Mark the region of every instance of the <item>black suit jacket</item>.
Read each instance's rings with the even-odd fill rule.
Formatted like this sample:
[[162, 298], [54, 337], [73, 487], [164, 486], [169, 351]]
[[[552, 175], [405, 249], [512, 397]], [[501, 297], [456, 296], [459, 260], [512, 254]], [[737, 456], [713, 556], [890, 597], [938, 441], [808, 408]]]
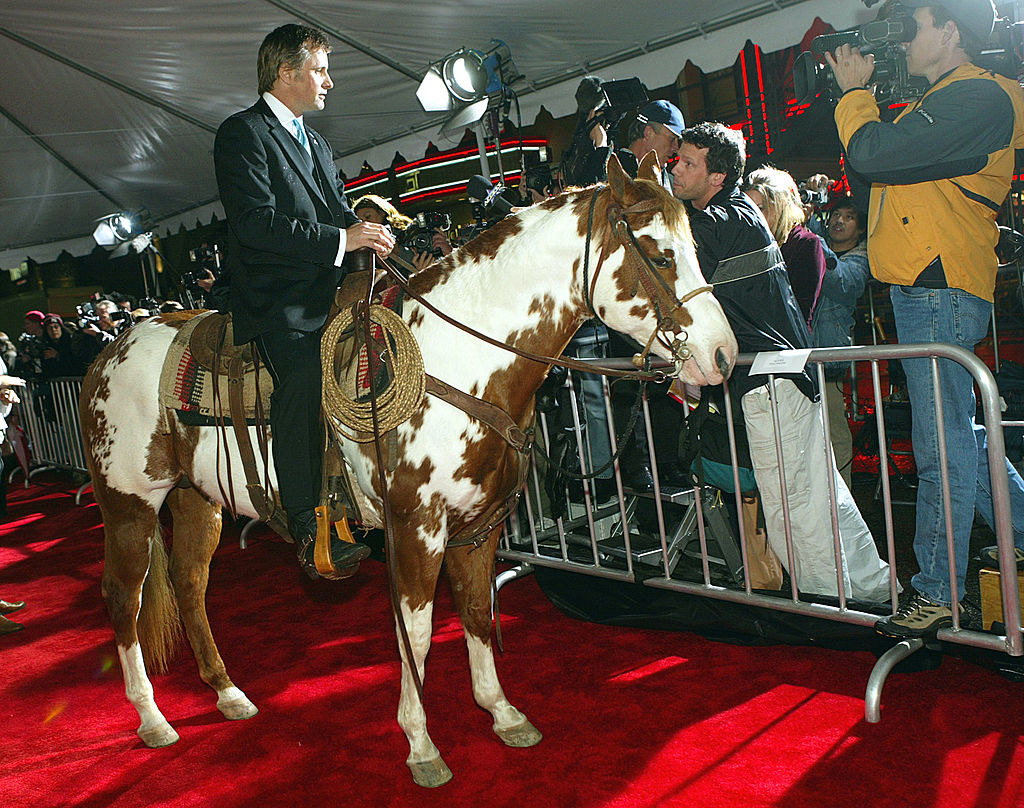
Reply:
[[262, 98], [251, 107], [230, 117], [220, 126], [215, 139], [214, 157], [217, 181], [228, 224], [226, 265], [229, 275], [229, 308], [232, 313], [235, 343], [240, 345], [269, 330], [288, 329], [311, 332], [323, 326], [344, 269], [334, 266], [339, 244], [339, 231], [359, 221], [343, 199], [344, 186], [333, 163], [330, 145], [312, 129], [306, 128], [313, 157], [313, 169], [297, 140], [280, 122]]

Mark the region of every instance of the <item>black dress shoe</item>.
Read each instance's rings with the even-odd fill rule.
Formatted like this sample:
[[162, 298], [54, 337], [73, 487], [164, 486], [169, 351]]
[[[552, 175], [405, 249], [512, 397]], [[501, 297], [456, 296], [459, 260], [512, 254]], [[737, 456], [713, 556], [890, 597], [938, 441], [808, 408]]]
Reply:
[[12, 613], [22, 608], [26, 605], [24, 601], [14, 602], [7, 602], [0, 599], [0, 615], [4, 615]]

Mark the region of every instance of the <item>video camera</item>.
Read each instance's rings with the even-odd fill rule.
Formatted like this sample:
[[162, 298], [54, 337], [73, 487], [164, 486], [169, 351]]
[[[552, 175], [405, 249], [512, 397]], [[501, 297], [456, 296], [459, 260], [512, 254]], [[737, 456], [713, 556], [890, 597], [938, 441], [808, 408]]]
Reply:
[[[887, 2], [880, 10], [877, 18], [858, 27], [815, 37], [811, 43], [811, 50], [801, 53], [795, 61], [793, 71], [794, 95], [798, 103], [808, 103], [823, 91], [834, 103], [840, 94], [831, 69], [819, 61], [826, 53], [832, 53], [842, 45], [848, 45], [864, 54], [873, 54], [875, 67], [872, 79], [876, 99], [881, 103], [905, 103], [921, 97], [927, 89], [929, 81], [925, 77], [909, 75], [905, 53], [901, 45], [915, 38], [917, 27], [911, 10], [895, 2]], [[998, 17], [990, 41], [975, 62], [978, 66], [1016, 79], [1021, 63], [1022, 42], [1020, 25]], [[878, 0], [863, 0], [868, 7]]]
[[182, 273], [181, 282], [189, 292], [195, 295], [201, 295], [204, 291], [198, 281], [205, 279], [207, 271], [211, 273], [215, 279], [220, 275], [220, 252], [217, 244], [210, 245], [204, 244], [199, 247], [189, 251], [189, 260], [196, 268]]
[[[95, 309], [94, 300], [90, 299], [76, 306], [76, 313], [78, 320], [78, 326], [83, 329], [89, 326], [99, 327], [100, 318]], [[134, 322], [131, 312], [120, 309], [117, 309], [109, 314], [111, 320], [119, 329], [123, 327], [132, 325]]]
[[606, 81], [596, 80], [599, 88], [597, 110], [591, 123], [599, 123], [604, 126], [610, 131], [628, 114], [635, 112], [649, 100], [647, 92], [640, 79], [635, 77], [626, 79]]

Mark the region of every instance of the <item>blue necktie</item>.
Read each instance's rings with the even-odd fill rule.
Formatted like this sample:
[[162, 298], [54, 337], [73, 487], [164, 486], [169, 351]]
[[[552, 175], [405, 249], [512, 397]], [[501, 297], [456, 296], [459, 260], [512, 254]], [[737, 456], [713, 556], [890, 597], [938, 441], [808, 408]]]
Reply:
[[296, 117], [292, 122], [296, 132], [296, 137], [299, 143], [307, 153], [309, 152], [308, 141], [303, 125]]

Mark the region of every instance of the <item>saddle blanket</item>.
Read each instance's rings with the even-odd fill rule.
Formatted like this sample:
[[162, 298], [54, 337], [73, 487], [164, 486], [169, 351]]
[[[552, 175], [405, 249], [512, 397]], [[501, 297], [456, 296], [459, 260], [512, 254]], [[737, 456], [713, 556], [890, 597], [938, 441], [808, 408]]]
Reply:
[[[191, 319], [180, 329], [166, 355], [160, 377], [159, 396], [162, 407], [176, 411], [181, 422], [192, 426], [211, 426], [222, 422], [231, 424], [228, 396], [229, 381], [225, 374], [215, 380], [212, 371], [197, 359], [189, 345], [193, 332], [208, 317], [224, 317], [216, 312], [207, 312]], [[265, 418], [269, 412], [269, 401], [273, 386], [269, 373], [261, 368], [258, 377], [254, 363], [246, 362], [243, 369], [243, 399], [247, 424], [255, 424], [257, 390]], [[223, 359], [242, 349], [228, 343], [223, 350]]]

